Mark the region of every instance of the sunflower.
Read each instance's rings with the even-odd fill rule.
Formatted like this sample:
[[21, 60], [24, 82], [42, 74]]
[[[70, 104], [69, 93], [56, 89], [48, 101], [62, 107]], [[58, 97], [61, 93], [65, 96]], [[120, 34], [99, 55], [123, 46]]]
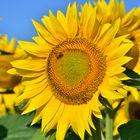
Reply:
[[21, 88], [21, 84], [20, 86], [19, 84], [21, 80], [21, 77], [15, 75], [11, 75], [6, 72], [8, 70], [13, 67], [12, 66], [10, 63], [11, 61], [15, 59], [14, 57], [16, 49], [15, 44], [15, 40], [13, 37], [9, 43], [8, 41], [8, 37], [6, 36], [2, 36], [1, 34], [0, 39], [0, 116], [2, 116], [8, 113], [14, 113], [14, 100], [19, 93]]
[[[127, 55], [132, 57], [133, 58], [126, 66], [132, 69], [136, 72], [140, 74], [140, 38], [140, 8], [134, 9], [133, 9], [127, 13], [126, 13], [124, 1], [122, 0], [119, 4], [119, 1], [117, 0], [110, 0], [110, 2], [108, 4], [104, 1], [106, 0], [98, 0], [98, 1], [94, 3], [97, 10], [98, 19], [102, 24], [106, 22], [112, 23], [118, 18], [122, 19], [121, 20], [120, 28], [117, 35], [120, 35], [129, 34], [128, 38], [134, 43], [134, 45], [127, 54]], [[105, 11], [107, 12], [104, 12]]]
[[[104, 0], [99, 0], [93, 4], [95, 5], [95, 6], [97, 10], [98, 20], [99, 20], [101, 24], [103, 24], [107, 22], [109, 23], [113, 23], [117, 18], [120, 18], [121, 20], [119, 31], [118, 30], [117, 36], [128, 34], [129, 34], [127, 38], [131, 40], [134, 44], [134, 46], [130, 49], [126, 55], [131, 57], [134, 58], [125, 65], [125, 66], [131, 69], [137, 73], [140, 74], [140, 8], [135, 9], [135, 8], [130, 11], [127, 13], [125, 9], [125, 7], [124, 0], [123, 0], [120, 2], [117, 0], [110, 0], [110, 2], [108, 3]], [[131, 92], [135, 98], [139, 98], [138, 92], [136, 88], [128, 86], [124, 86], [124, 88]], [[125, 80], [130, 79], [130, 78], [123, 74], [120, 75], [120, 80]], [[105, 11], [107, 12], [104, 12]]]
[[136, 100], [134, 96], [132, 94], [130, 95], [126, 98], [117, 112], [116, 117], [114, 123], [114, 135], [117, 135], [118, 134], [118, 130], [117, 130], [119, 126], [126, 123], [131, 120], [138, 119], [140, 119], [140, 98]]
[[50, 11], [48, 16], [44, 16], [42, 19], [44, 26], [33, 19], [33, 23], [39, 36], [33, 37], [34, 42], [19, 41], [19, 45], [27, 52], [31, 59], [18, 60], [11, 63], [14, 68], [8, 71], [9, 73], [23, 76], [23, 85], [25, 86], [24, 91], [16, 100], [16, 104], [26, 103], [23, 114], [30, 113], [28, 112], [36, 111], [35, 116], [32, 122], [32, 125], [42, 119], [42, 130], [46, 133], [53, 129], [57, 129], [56, 134], [56, 140], [63, 140], [68, 129], [71, 127], [78, 136], [83, 140], [84, 136], [85, 130], [91, 135], [90, 126], [95, 128], [91, 118], [92, 114], [99, 118], [101, 117], [100, 104], [98, 98], [100, 94], [105, 98], [116, 99], [124, 98], [126, 95], [126, 90], [122, 88], [122, 85], [117, 75], [123, 72], [125, 68], [121, 66], [123, 65], [132, 59], [124, 55], [133, 47], [133, 43], [127, 39], [126, 35], [115, 37], [120, 27], [120, 19], [118, 19], [112, 24], [106, 24], [100, 25], [96, 17], [96, 10], [89, 3], [85, 3], [79, 16], [78, 9], [75, 3], [71, 5], [69, 4], [66, 12], [66, 16], [60, 11], [58, 11], [56, 16]]

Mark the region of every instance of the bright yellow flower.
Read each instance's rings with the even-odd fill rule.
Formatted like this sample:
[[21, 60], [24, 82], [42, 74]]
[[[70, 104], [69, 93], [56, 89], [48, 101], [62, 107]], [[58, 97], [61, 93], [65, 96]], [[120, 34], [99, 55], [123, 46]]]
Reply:
[[[9, 43], [7, 36], [0, 36], [0, 116], [2, 116], [8, 113], [14, 113], [14, 100], [18, 94], [19, 94], [21, 85], [19, 85], [20, 81], [21, 81], [21, 77], [15, 75], [11, 75], [7, 73], [7, 69], [8, 70], [13, 67], [12, 66], [10, 63], [11, 61], [15, 59], [14, 57], [16, 49], [15, 45], [15, 41], [14, 37]], [[6, 95], [6, 92], [10, 92], [12, 93], [7, 93]]]
[[0, 51], [3, 51], [7, 53], [14, 53], [16, 49], [15, 47], [15, 43], [16, 43], [14, 38], [12, 38], [10, 42], [8, 42], [8, 38], [5, 34], [5, 36], [2, 36], [0, 33]]
[[[140, 8], [134, 9], [133, 9], [127, 13], [126, 12], [125, 7], [124, 0], [122, 0], [120, 3], [119, 0], [110, 0], [110, 2], [108, 3], [104, 0], [98, 0], [98, 1], [94, 3], [94, 4], [97, 9], [98, 20], [103, 24], [107, 22], [112, 23], [118, 18], [120, 18], [121, 19], [120, 28], [116, 36], [121, 35], [129, 34], [127, 38], [129, 38], [134, 44], [134, 45], [129, 51], [127, 54], [127, 56], [129, 56], [133, 58], [132, 60], [128, 62], [125, 66], [126, 66], [132, 69], [139, 74], [140, 74]], [[139, 99], [139, 95], [137, 89], [132, 87], [124, 86], [124, 88], [131, 92], [135, 98]], [[120, 75], [120, 80], [121, 80], [131, 79], [126, 76], [126, 75]]]
[[23, 86], [20, 84], [19, 84], [15, 86], [13, 90], [13, 92], [9, 93], [11, 92], [7, 93], [3, 93], [5, 92], [5, 90], [1, 90], [4, 88], [1, 89], [0, 87], [0, 117], [3, 116], [8, 115], [6, 114], [11, 114], [15, 113], [15, 107], [14, 109], [15, 104], [14, 106], [15, 103], [14, 103], [17, 96], [18, 95], [22, 92]]
[[136, 119], [140, 119], [140, 97], [137, 101], [132, 94], [128, 96], [122, 104], [120, 108], [117, 112], [116, 117], [114, 123], [114, 135], [117, 135], [118, 134], [118, 130], [117, 130], [119, 126], [126, 123], [131, 120]]
[[135, 8], [130, 11], [127, 14], [125, 8], [124, 0], [122, 0], [119, 4], [119, 0], [110, 0], [110, 2], [108, 3], [104, 0], [98, 0], [98, 1], [94, 3], [96, 8], [97, 8], [97, 12], [98, 18], [100, 22], [102, 24], [107, 22], [112, 23], [118, 18], [122, 19], [121, 20], [121, 23], [119, 31], [117, 35], [122, 35], [129, 34], [128, 38], [132, 41], [133, 41], [135, 45], [131, 49], [127, 54], [129, 56], [133, 57], [133, 59], [125, 66], [127, 66], [132, 69], [136, 72], [140, 74], [140, 42], [140, 8], [135, 9]]
[[100, 105], [98, 98], [100, 94], [105, 98], [114, 99], [119, 99], [125, 97], [127, 92], [122, 87], [122, 85], [117, 76], [125, 70], [122, 66], [130, 60], [130, 57], [124, 56], [130, 49], [133, 45], [133, 43], [126, 39], [127, 35], [115, 37], [120, 26], [120, 19], [118, 19], [112, 24], [106, 24], [100, 25], [96, 17], [96, 12], [89, 3], [85, 3], [79, 17], [79, 13], [75, 2], [73, 5], [69, 5], [67, 9], [66, 16], [59, 10], [56, 17], [50, 10], [49, 16], [44, 16], [42, 19], [44, 26], [33, 20], [33, 23], [38, 33], [38, 37], [33, 37], [34, 42], [29, 42], [19, 41], [20, 46], [27, 52], [31, 59], [26, 59], [12, 62], [14, 69], [9, 70], [9, 73], [18, 74], [23, 76], [23, 83], [25, 86], [24, 93], [17, 98], [17, 104], [23, 102], [27, 103], [22, 114], [25, 114], [35, 110], [36, 112], [32, 125], [42, 119], [42, 130], [46, 133], [52, 129], [56, 128], [56, 140], [63, 140], [66, 133], [69, 127], [72, 127], [75, 133], [79, 135], [82, 140], [84, 139], [84, 134], [85, 130], [90, 134], [91, 134], [89, 125], [94, 128], [91, 117], [92, 113], [98, 118], [102, 117], [99, 109]]

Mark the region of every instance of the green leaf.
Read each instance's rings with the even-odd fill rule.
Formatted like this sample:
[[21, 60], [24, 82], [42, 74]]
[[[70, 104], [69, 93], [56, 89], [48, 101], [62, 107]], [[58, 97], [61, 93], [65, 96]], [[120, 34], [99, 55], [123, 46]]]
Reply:
[[[0, 140], [55, 140], [55, 135], [56, 134], [52, 133], [51, 134], [46, 136], [42, 133], [41, 132], [40, 128], [36, 127], [33, 127], [29, 126], [30, 121], [31, 123], [32, 117], [33, 116], [27, 116], [11, 115], [13, 116], [8, 116], [1, 118], [0, 119]], [[53, 137], [50, 139], [48, 138]]]
[[123, 84], [137, 88], [139, 91], [140, 89], [140, 75], [132, 70], [128, 68], [126, 68], [126, 70], [124, 72], [127, 76], [131, 78], [132, 79], [127, 80], [123, 80], [122, 82]]
[[120, 126], [119, 129], [118, 128], [121, 138], [121, 140], [140, 140], [140, 120], [133, 120], [131, 121], [126, 124]]
[[75, 133], [71, 131], [72, 132], [68, 132], [65, 138], [65, 140], [80, 140], [80, 139]]
[[140, 89], [140, 81], [132, 80], [126, 80], [121, 82], [123, 83], [123, 84], [137, 88], [139, 91]]
[[45, 140], [55, 140], [56, 136], [56, 132], [52, 131], [51, 134], [47, 134], [47, 139]]
[[[47, 140], [55, 140], [56, 134], [55, 130], [52, 130], [47, 134], [46, 139]], [[37, 140], [38, 140], [38, 139], [37, 138]]]
[[121, 140], [119, 135], [115, 136], [114, 135], [113, 140]]
[[[73, 130], [70, 128], [67, 133], [64, 140], [81, 140], [79, 136], [75, 134]], [[85, 134], [85, 138], [83, 139], [88, 140], [92, 140], [88, 133], [86, 131]], [[50, 140], [49, 138], [48, 140]]]
[[133, 79], [140, 81], [140, 75], [132, 70], [133, 69], [130, 69], [126, 67], [126, 70], [124, 72], [127, 76]]
[[99, 98], [100, 101], [107, 109], [112, 110], [112, 107], [106, 98], [105, 98], [100, 95]]

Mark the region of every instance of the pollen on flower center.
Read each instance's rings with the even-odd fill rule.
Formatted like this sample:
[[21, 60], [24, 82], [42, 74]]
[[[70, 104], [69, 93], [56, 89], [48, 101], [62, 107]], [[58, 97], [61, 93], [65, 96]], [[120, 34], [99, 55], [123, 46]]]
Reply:
[[81, 83], [89, 72], [90, 70], [90, 63], [88, 58], [86, 54], [85, 54], [79, 50], [73, 50], [69, 51], [63, 52], [63, 56], [61, 58], [57, 58], [59, 59], [57, 62], [57, 66], [56, 64], [57, 69], [56, 71], [58, 75], [66, 84], [74, 87]]
[[68, 40], [59, 45], [54, 48], [50, 54], [48, 59], [47, 72], [50, 86], [53, 91], [54, 96], [60, 100], [61, 101], [67, 104], [82, 104], [86, 103], [92, 98], [94, 93], [98, 90], [98, 86], [102, 83], [105, 73], [106, 68], [105, 57], [101, 52], [99, 52], [93, 44], [89, 42], [85, 39], [79, 38], [71, 40]]

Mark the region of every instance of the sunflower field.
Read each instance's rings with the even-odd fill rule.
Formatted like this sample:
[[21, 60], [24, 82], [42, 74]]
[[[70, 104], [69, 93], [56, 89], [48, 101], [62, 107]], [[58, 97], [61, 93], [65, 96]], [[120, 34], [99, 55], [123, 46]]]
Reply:
[[[0, 140], [140, 140], [140, 50], [140, 4], [128, 0], [108, 0], [82, 1], [56, 1], [58, 4], [55, 11], [48, 7], [46, 14], [41, 14], [40, 18], [36, 20], [32, 17], [32, 25], [37, 33], [29, 38], [24, 34], [20, 37], [11, 36], [3, 28], [2, 23], [7, 20], [2, 11], [0, 13], [0, 103]], [[16, 7], [24, 13], [24, 16], [17, 12], [16, 14], [23, 19], [22, 23], [30, 13], [30, 11], [36, 2], [35, 1], [26, 6], [31, 8], [29, 9], [21, 3], [22, 7], [18, 7], [18, 2], [14, 2], [10, 7], [17, 4]], [[10, 31], [21, 33], [17, 26], [21, 25], [17, 23], [15, 27]], [[65, 3], [64, 10], [59, 10], [59, 3]], [[135, 4], [135, 7], [131, 6], [128, 11], [126, 1], [131, 5]], [[54, 4], [55, 2], [51, 1], [47, 4]], [[0, 4], [5, 5], [1, 0]], [[40, 4], [35, 5], [40, 8]], [[13, 9], [15, 8], [10, 8], [9, 11]], [[12, 21], [7, 24], [12, 24]], [[30, 33], [30, 28], [27, 33]], [[6, 7], [8, 11], [9, 6]], [[25, 37], [27, 39], [20, 39]]]

